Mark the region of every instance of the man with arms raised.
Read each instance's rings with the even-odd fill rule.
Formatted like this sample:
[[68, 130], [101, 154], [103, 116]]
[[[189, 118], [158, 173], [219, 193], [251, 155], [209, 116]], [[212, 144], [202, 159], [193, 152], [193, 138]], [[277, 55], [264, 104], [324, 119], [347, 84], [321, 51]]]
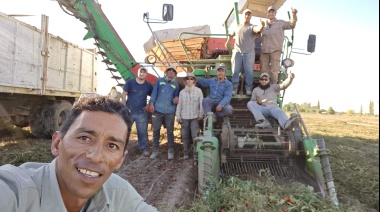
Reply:
[[282, 52], [282, 49], [284, 41], [284, 30], [293, 29], [295, 28], [297, 20], [297, 10], [292, 8], [292, 16], [289, 21], [279, 20], [276, 17], [276, 10], [274, 6], [270, 6], [267, 10], [267, 17], [268, 19], [266, 25], [262, 31], [262, 40], [260, 62], [260, 69], [265, 71], [266, 70], [271, 70], [272, 72], [271, 84], [277, 84], [278, 80], [278, 74], [280, 66], [280, 60]]
[[290, 86], [295, 76], [294, 73], [290, 73], [287, 79], [283, 83], [279, 84], [270, 84], [270, 77], [269, 73], [265, 72], [261, 74], [259, 84], [255, 89], [253, 89], [251, 100], [247, 104], [248, 108], [254, 116], [257, 124], [254, 126], [257, 128], [271, 128], [270, 122], [266, 119], [270, 116], [278, 120], [281, 127], [285, 130], [291, 130], [293, 122], [297, 120], [297, 118], [293, 118], [289, 119], [284, 111], [278, 106], [277, 101], [277, 95], [281, 89], [283, 90]]
[[55, 158], [51, 163], [25, 163], [18, 167], [6, 165], [0, 167], [0, 205], [1, 211], [67, 211], [71, 212], [86, 211], [158, 211], [153, 207], [146, 204], [134, 188], [125, 180], [112, 172], [120, 168], [127, 153], [126, 146], [126, 141], [129, 118], [127, 109], [121, 102], [104, 97], [86, 97], [80, 99], [72, 108], [60, 131], [55, 132], [52, 139], [51, 151]]

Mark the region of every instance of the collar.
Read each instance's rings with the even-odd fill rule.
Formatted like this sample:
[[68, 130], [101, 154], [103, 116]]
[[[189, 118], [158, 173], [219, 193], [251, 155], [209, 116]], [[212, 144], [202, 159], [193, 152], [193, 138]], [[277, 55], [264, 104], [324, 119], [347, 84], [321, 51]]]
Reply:
[[[43, 175], [43, 179], [48, 179], [43, 181], [42, 182], [41, 211], [59, 211], [59, 209], [66, 209], [60, 191], [56, 174], [56, 164], [58, 161], [56, 157], [47, 167]], [[100, 190], [92, 197], [91, 196], [91, 201], [87, 211], [113, 211], [114, 207], [111, 203], [109, 196], [106, 193], [103, 185]], [[81, 211], [82, 212], [83, 208]]]
[[277, 20], [276, 16], [275, 18], [274, 16], [273, 22], [270, 22], [269, 20], [269, 24], [274, 24]]

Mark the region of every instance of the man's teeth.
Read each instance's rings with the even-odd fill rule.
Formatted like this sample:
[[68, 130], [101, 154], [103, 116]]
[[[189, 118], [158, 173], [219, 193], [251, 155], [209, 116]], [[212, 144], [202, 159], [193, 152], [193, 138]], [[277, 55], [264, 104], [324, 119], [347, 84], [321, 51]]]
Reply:
[[87, 170], [86, 169], [78, 168], [78, 171], [82, 173], [92, 177], [97, 177], [101, 175], [98, 173]]

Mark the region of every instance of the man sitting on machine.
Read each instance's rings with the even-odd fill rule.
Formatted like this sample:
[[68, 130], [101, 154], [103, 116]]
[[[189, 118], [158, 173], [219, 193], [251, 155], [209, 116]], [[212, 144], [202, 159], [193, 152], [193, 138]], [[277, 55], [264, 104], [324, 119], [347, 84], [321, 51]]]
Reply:
[[247, 104], [248, 108], [254, 116], [257, 124], [254, 126], [257, 128], [270, 128], [271, 126], [270, 122], [265, 118], [270, 116], [278, 120], [281, 127], [285, 130], [290, 130], [292, 127], [292, 123], [297, 119], [292, 117], [290, 120], [283, 110], [278, 106], [277, 101], [277, 93], [281, 90], [286, 89], [292, 82], [295, 76], [294, 73], [290, 73], [287, 78], [283, 83], [279, 84], [270, 84], [270, 76], [267, 72], [263, 72], [260, 77], [259, 86], [253, 89], [252, 94], [251, 100]]

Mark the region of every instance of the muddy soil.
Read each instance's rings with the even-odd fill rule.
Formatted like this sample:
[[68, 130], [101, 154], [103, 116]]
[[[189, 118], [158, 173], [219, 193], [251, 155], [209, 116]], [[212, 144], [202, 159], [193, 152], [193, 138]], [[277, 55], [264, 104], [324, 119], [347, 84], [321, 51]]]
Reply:
[[[138, 149], [137, 144], [137, 138], [135, 134], [132, 134], [127, 148], [129, 152], [125, 160], [123, 165], [117, 174], [128, 180], [145, 200], [149, 204], [154, 206], [161, 211], [170, 211], [185, 205], [190, 205], [197, 193], [197, 168], [193, 165], [193, 161], [191, 158], [187, 160], [183, 160], [183, 147], [179, 137], [179, 135], [175, 135], [175, 160], [168, 160], [168, 149], [166, 139], [162, 138], [159, 149], [159, 156], [154, 160], [152, 160], [148, 157], [144, 157]], [[150, 145], [152, 151], [152, 136], [149, 134]], [[160, 133], [166, 135], [166, 132]]]

